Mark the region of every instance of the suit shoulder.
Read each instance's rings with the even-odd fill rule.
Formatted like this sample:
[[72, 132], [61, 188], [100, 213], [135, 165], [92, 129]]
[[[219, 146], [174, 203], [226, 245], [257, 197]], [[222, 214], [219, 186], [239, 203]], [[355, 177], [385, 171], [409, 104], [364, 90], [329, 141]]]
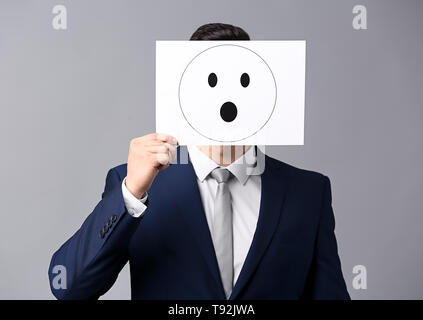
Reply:
[[268, 159], [268, 163], [272, 166], [279, 169], [283, 170], [284, 174], [296, 180], [308, 182], [312, 182], [323, 183], [330, 179], [325, 175], [319, 172], [303, 169], [270, 157], [266, 156]]
[[127, 173], [127, 164], [125, 163], [112, 168], [109, 171], [109, 173], [112, 172], [116, 173], [119, 177], [120, 180], [122, 180], [126, 177]]

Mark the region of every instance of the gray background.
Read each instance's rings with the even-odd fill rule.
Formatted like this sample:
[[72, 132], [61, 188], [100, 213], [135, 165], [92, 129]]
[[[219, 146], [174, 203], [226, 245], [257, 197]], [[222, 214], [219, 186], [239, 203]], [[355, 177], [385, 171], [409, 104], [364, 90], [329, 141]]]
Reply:
[[[345, 278], [352, 298], [363, 299], [423, 298], [423, 259], [422, 255], [423, 197], [422, 99], [423, 1], [314, 1], [244, 1], [181, 1], [34, 1], [0, 0], [0, 113], [1, 172], [0, 187], [0, 299], [50, 299], [47, 270], [52, 253], [77, 229], [99, 200], [108, 168], [126, 161], [129, 139], [155, 131], [155, 40], [186, 40], [199, 25], [210, 22], [225, 22], [243, 26], [255, 40], [306, 39], [307, 43], [305, 145], [294, 147], [267, 147], [269, 155], [297, 166], [322, 172], [331, 178], [339, 248]], [[57, 4], [65, 4], [68, 11], [68, 31], [57, 31], [52, 28], [52, 7]], [[357, 4], [367, 5], [369, 30], [357, 31], [352, 28], [352, 7]], [[129, 273], [126, 267], [106, 298], [129, 299]], [[368, 272], [368, 290], [354, 290], [351, 286], [353, 265], [364, 264]]]

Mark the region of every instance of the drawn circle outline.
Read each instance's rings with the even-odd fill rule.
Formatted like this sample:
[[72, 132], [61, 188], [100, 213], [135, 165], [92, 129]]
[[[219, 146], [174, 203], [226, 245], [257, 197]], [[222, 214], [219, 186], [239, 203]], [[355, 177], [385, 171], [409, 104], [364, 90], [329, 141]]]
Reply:
[[[271, 118], [274, 112], [276, 106], [277, 100], [277, 86], [275, 78], [273, 72], [270, 67], [264, 59], [258, 54], [252, 50], [243, 46], [234, 44], [220, 44], [206, 49], [195, 55], [190, 61], [185, 68], [182, 74], [179, 82], [178, 91], [178, 96], [179, 106], [185, 121], [189, 124], [191, 128], [199, 134], [207, 139], [212, 140], [218, 142], [228, 143], [233, 142], [238, 142], [249, 138], [253, 136], [262, 129], [268, 122]], [[199, 56], [203, 53], [211, 49], [223, 46], [233, 46], [248, 50], [254, 54], [262, 60], [270, 71], [275, 87], [275, 95], [274, 104], [271, 112], [268, 118], [264, 124], [260, 128], [250, 135], [241, 139], [228, 141], [224, 140], [219, 140], [208, 137], [197, 130], [188, 120], [183, 110], [181, 102], [181, 83], [186, 71], [193, 61]]]

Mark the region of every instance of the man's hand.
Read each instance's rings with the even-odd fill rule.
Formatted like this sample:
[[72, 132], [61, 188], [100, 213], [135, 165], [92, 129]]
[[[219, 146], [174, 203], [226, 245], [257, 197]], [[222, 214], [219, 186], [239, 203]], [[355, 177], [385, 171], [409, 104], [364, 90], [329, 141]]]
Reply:
[[159, 171], [167, 168], [172, 160], [176, 158], [176, 147], [178, 143], [174, 137], [164, 134], [153, 133], [131, 140], [129, 150], [127, 166], [126, 188], [137, 198], [141, 199], [143, 195], [147, 192]]

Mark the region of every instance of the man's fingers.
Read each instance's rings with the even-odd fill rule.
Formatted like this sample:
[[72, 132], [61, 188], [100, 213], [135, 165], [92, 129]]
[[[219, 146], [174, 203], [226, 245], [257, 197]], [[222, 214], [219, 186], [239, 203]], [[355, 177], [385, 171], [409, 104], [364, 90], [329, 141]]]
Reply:
[[170, 154], [172, 159], [174, 159], [176, 156], [177, 151], [175, 146], [171, 144], [167, 143], [160, 143], [162, 144], [158, 144], [150, 145], [147, 147], [147, 150], [151, 153], [162, 153], [166, 154], [168, 153]]
[[174, 146], [178, 146], [178, 142], [176, 138], [172, 136], [167, 134], [157, 133], [153, 133], [141, 137], [135, 138], [131, 140], [131, 144], [135, 145], [139, 145], [140, 144], [146, 146], [150, 146], [159, 145], [164, 143], [168, 143]]
[[163, 144], [158, 144], [160, 145], [154, 145], [146, 147], [149, 152], [154, 154], [157, 153], [167, 153], [168, 151], [167, 147]]
[[156, 167], [164, 166], [170, 164], [170, 158], [169, 153], [157, 153], [152, 156], [154, 157], [155, 155], [156, 161]]
[[127, 186], [132, 194], [139, 198], [149, 189], [157, 174], [157, 172], [167, 168], [176, 156], [176, 147], [178, 143], [176, 139], [170, 135], [164, 134], [153, 133], [132, 139], [129, 146], [127, 168]]
[[173, 136], [167, 134], [159, 133], [152, 133], [139, 138], [136, 138], [131, 141], [131, 143], [136, 151], [139, 146], [142, 146], [150, 155], [154, 166], [160, 170], [166, 168], [172, 161], [176, 159], [177, 154], [176, 149], [178, 142]]
[[163, 170], [169, 167], [170, 164], [165, 164], [167, 165], [162, 165], [157, 168], [159, 171]]
[[168, 143], [165, 143], [165, 144], [168, 149], [169, 154], [171, 161], [175, 160], [177, 156], [176, 146]]
[[156, 157], [160, 164], [170, 163], [171, 161], [175, 160], [177, 155], [176, 148], [176, 147], [170, 144], [166, 143], [164, 143], [164, 144], [156, 146], [152, 146], [148, 147], [148, 151], [154, 156]]
[[167, 142], [168, 143], [176, 146], [178, 143], [177, 139], [174, 137], [170, 135], [161, 133], [157, 133], [156, 135], [156, 139], [163, 142]]

